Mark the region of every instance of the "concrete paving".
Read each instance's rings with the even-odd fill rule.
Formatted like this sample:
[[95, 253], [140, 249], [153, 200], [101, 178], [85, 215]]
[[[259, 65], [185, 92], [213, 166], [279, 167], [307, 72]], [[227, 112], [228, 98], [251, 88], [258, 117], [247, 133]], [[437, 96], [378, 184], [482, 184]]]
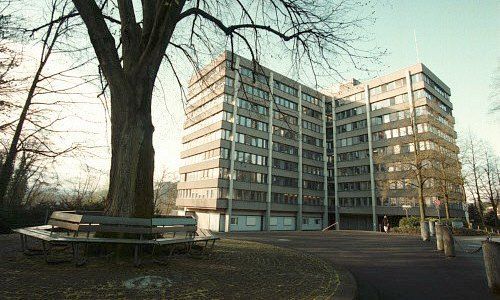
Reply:
[[313, 253], [331, 260], [336, 265], [343, 266], [353, 273], [358, 283], [360, 299], [472, 299], [477, 300], [500, 299], [500, 295], [495, 295], [489, 292], [487, 285], [481, 251], [474, 254], [466, 253], [463, 249], [470, 251], [479, 246], [484, 237], [460, 237], [456, 240], [463, 247], [456, 246], [457, 257], [445, 259], [443, 253], [435, 250], [435, 242], [422, 242], [418, 237], [402, 235], [355, 231], [329, 231], [327, 232], [267, 232], [237, 233], [225, 234], [224, 237], [257, 241], [276, 245], [287, 248]]

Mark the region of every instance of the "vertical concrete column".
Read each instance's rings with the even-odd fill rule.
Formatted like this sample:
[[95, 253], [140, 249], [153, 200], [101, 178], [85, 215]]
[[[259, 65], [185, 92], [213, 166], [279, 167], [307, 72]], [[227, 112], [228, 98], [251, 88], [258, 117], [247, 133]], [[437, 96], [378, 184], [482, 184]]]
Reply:
[[378, 221], [376, 211], [376, 204], [375, 184], [374, 171], [373, 150], [372, 139], [371, 116], [371, 111], [370, 100], [369, 85], [365, 85], [365, 101], [367, 124], [368, 143], [369, 149], [370, 185], [372, 204], [372, 219], [373, 231], [378, 231]]
[[336, 227], [337, 231], [341, 229], [340, 224], [340, 209], [338, 193], [338, 179], [337, 156], [337, 150], [336, 143], [337, 145], [336, 130], [336, 122], [335, 101], [335, 97], [332, 100], [332, 136], [333, 142], [332, 140], [333, 154], [334, 176], [334, 190], [335, 212], [335, 222], [337, 223]]
[[302, 217], [303, 195], [303, 165], [302, 167], [303, 161], [303, 153], [302, 155], [303, 150], [302, 146], [303, 142], [302, 137], [303, 128], [302, 121], [302, 88], [299, 84], [298, 93], [298, 129], [299, 127], [298, 140], [299, 145], [298, 154], [298, 206], [296, 226], [296, 230], [302, 230]]
[[323, 212], [323, 228], [325, 228], [329, 225], [328, 214], [328, 173], [327, 162], [328, 158], [327, 153], [326, 130], [327, 130], [326, 125], [326, 99], [323, 94], [321, 101], [322, 105], [322, 114], [323, 122], [322, 120], [323, 136], [323, 169], [324, 185], [324, 189]]
[[267, 191], [266, 208], [266, 212], [264, 224], [264, 230], [270, 231], [271, 204], [272, 200], [272, 172], [273, 140], [273, 119], [274, 97], [274, 87], [273, 72], [271, 72], [269, 76], [270, 98], [268, 113], [269, 113], [268, 130], [269, 130], [268, 139], [268, 182]]
[[232, 203], [234, 196], [234, 186], [235, 172], [234, 167], [236, 155], [235, 146], [235, 138], [237, 131], [237, 123], [238, 109], [237, 102], [238, 92], [240, 85], [240, 79], [239, 68], [240, 60], [238, 56], [236, 56], [235, 65], [235, 73], [234, 84], [233, 86], [234, 90], [232, 98], [233, 110], [233, 115], [231, 135], [231, 140], [230, 163], [229, 182], [228, 201], [225, 218], [225, 232], [230, 232], [230, 227], [232, 212]]

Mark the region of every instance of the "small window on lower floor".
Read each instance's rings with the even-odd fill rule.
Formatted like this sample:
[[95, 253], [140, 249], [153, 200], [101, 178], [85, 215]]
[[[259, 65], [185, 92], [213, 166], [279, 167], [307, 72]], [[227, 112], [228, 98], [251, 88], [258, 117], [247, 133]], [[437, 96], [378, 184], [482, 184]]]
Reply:
[[293, 220], [292, 218], [288, 217], [286, 218], [284, 218], [284, 226], [292, 226]]
[[233, 225], [237, 225], [238, 223], [238, 218], [236, 217], [231, 217], [230, 224]]
[[278, 220], [278, 218], [276, 217], [271, 217], [269, 221], [270, 226], [277, 226]]
[[303, 218], [302, 220], [302, 224], [307, 225], [308, 223], [308, 219], [307, 218]]
[[321, 219], [315, 219], [315, 224], [319, 225], [320, 223], [321, 225]]

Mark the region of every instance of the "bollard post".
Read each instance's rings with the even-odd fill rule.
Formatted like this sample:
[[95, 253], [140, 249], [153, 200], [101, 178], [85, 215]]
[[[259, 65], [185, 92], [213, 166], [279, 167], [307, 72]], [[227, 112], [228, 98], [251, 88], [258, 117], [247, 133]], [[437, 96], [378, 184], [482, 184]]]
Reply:
[[429, 223], [425, 221], [421, 221], [420, 224], [421, 237], [423, 241], [430, 241], [429, 227]]
[[434, 236], [436, 235], [435, 230], [435, 224], [436, 222], [432, 220], [428, 221], [429, 223], [429, 228], [430, 236]]
[[444, 252], [446, 257], [455, 257], [455, 252], [454, 239], [451, 230], [448, 226], [443, 226], [442, 231], [443, 240]]
[[496, 293], [500, 293], [500, 243], [491, 241], [483, 241], [482, 244], [483, 256], [488, 285], [491, 290]]
[[442, 233], [444, 225], [440, 223], [436, 223], [435, 227], [436, 235], [436, 243], [437, 249], [438, 251], [442, 251], [444, 250], [443, 241], [443, 233]]

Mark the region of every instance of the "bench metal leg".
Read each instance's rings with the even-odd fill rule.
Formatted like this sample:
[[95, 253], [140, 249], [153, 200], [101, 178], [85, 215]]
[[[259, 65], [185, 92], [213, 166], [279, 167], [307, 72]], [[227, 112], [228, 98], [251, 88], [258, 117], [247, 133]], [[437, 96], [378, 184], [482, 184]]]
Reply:
[[137, 267], [139, 267], [141, 262], [140, 261], [139, 253], [140, 249], [140, 245], [136, 245], [134, 248], [134, 265]]
[[21, 247], [21, 251], [24, 253], [26, 250], [26, 243], [25, 236], [24, 234], [20, 234]]
[[206, 254], [207, 247], [208, 243], [208, 239], [206, 242], [205, 240], [205, 244], [202, 251], [202, 255]]
[[50, 263], [49, 259], [48, 258], [48, 252], [49, 250], [47, 246], [47, 242], [46, 241], [42, 241], [42, 246], [44, 257], [46, 263]]
[[74, 262], [77, 267], [85, 265], [86, 263], [85, 253], [88, 245], [86, 243], [85, 245], [85, 249], [83, 254], [83, 258], [80, 252], [80, 243], [72, 243], [73, 255]]

